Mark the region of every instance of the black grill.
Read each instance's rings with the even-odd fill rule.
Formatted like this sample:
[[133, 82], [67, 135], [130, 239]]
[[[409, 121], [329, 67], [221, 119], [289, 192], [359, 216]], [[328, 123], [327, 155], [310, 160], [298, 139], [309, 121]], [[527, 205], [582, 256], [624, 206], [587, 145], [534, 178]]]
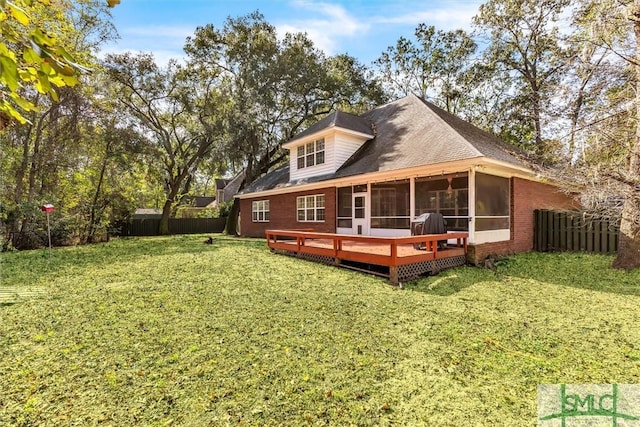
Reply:
[[[411, 235], [442, 234], [447, 233], [446, 221], [440, 213], [424, 213], [414, 219], [411, 224]], [[425, 250], [426, 248], [424, 243], [414, 243], [413, 245], [415, 249]], [[438, 248], [442, 249], [446, 247], [446, 240], [440, 240], [438, 243]]]

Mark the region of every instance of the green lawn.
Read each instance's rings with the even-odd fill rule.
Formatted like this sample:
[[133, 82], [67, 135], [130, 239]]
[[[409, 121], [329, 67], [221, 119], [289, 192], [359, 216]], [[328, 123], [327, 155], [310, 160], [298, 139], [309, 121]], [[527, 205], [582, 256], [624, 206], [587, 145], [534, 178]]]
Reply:
[[50, 264], [45, 251], [2, 254], [0, 304], [0, 425], [196, 425], [332, 425], [519, 426], [536, 424], [536, 386], [541, 383], [640, 383], [640, 271], [628, 273], [607, 269], [612, 257], [577, 254], [526, 254], [501, 263], [496, 272], [470, 267], [449, 270], [398, 289], [379, 278], [270, 253], [263, 241], [216, 236], [214, 245], [203, 245], [204, 236], [181, 236], [164, 238], [122, 239], [105, 244], [54, 250]]

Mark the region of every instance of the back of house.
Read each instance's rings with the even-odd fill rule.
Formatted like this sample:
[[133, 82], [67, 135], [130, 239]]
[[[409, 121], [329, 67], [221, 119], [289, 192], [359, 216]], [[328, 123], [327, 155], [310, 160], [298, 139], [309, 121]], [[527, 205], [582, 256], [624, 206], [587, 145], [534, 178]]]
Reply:
[[259, 178], [239, 193], [243, 236], [264, 237], [266, 229], [310, 229], [323, 232], [391, 237], [410, 235], [411, 220], [424, 213], [441, 213], [446, 220], [448, 232], [465, 231], [469, 233], [469, 260], [478, 263], [488, 256], [528, 251], [533, 248], [533, 210], [538, 209], [567, 209], [574, 206], [574, 199], [540, 177], [533, 164], [522, 151], [457, 117], [411, 94], [358, 116], [336, 111], [282, 145], [291, 152], [289, 163]]

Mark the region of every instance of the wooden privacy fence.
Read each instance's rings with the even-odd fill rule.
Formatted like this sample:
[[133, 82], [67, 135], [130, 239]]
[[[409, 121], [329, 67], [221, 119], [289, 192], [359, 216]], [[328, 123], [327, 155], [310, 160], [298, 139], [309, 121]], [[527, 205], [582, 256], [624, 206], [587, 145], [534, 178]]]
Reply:
[[609, 221], [601, 219], [595, 219], [586, 214], [579, 212], [542, 210], [535, 210], [534, 241], [534, 249], [539, 252], [556, 251], [581, 251], [597, 253], [616, 253], [618, 246], [618, 239], [619, 225], [617, 221]]
[[[190, 234], [213, 233], [220, 233], [225, 229], [226, 218], [186, 218], [174, 219], [169, 219], [169, 230], [171, 234]], [[159, 229], [160, 219], [135, 219], [130, 223], [124, 226], [122, 232], [122, 236], [154, 236], [159, 235]]]

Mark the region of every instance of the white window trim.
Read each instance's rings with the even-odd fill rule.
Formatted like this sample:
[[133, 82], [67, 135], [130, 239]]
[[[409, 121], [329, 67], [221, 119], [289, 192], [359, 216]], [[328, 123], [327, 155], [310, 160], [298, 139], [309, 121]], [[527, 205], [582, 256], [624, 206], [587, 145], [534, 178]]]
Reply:
[[[299, 145], [296, 149], [296, 169], [299, 170], [309, 168], [320, 165], [324, 165], [326, 161], [326, 143], [325, 138], [321, 138]], [[307, 157], [312, 155], [314, 160], [314, 165], [307, 165]], [[314, 152], [308, 152], [307, 150], [307, 144], [314, 144]], [[323, 152], [323, 157], [322, 162], [318, 162], [318, 154]], [[299, 165], [300, 159], [303, 159], [304, 164], [301, 168]], [[318, 149], [320, 142], [322, 145], [322, 149]]]
[[[268, 223], [270, 220], [270, 206], [269, 200], [260, 200], [256, 201], [252, 201], [252, 222], [259, 222]], [[259, 218], [262, 216], [262, 219]]]
[[[475, 215], [476, 191], [476, 172], [473, 170], [473, 193], [471, 190], [471, 179], [469, 183], [469, 209], [470, 217], [473, 218], [473, 225], [470, 224], [470, 232], [473, 226], [473, 238], [468, 242], [477, 245], [485, 243], [491, 243], [507, 241], [511, 240], [512, 212], [513, 195], [512, 192], [512, 181], [511, 177], [501, 175], [487, 172], [479, 172], [487, 175], [491, 175], [500, 177], [508, 180], [509, 208], [508, 215], [492, 216]], [[509, 228], [490, 230], [476, 230], [477, 219], [481, 219], [483, 218], [507, 218], [508, 220]]]
[[[322, 210], [324, 214], [323, 216], [326, 218], [326, 199], [324, 194], [318, 194], [314, 195], [310, 195], [300, 196], [296, 198], [296, 216], [297, 222], [325, 222], [325, 219], [319, 220], [317, 218], [317, 214], [319, 210]], [[314, 219], [307, 219], [307, 210], [312, 209], [314, 210]], [[313, 197], [314, 199], [313, 207], [306, 206], [307, 198]], [[322, 197], [324, 202], [322, 207], [318, 207], [318, 198]], [[299, 219], [299, 215], [298, 215], [300, 211], [304, 212], [304, 220]], [[304, 207], [300, 208], [299, 203], [300, 198], [304, 200]]]

